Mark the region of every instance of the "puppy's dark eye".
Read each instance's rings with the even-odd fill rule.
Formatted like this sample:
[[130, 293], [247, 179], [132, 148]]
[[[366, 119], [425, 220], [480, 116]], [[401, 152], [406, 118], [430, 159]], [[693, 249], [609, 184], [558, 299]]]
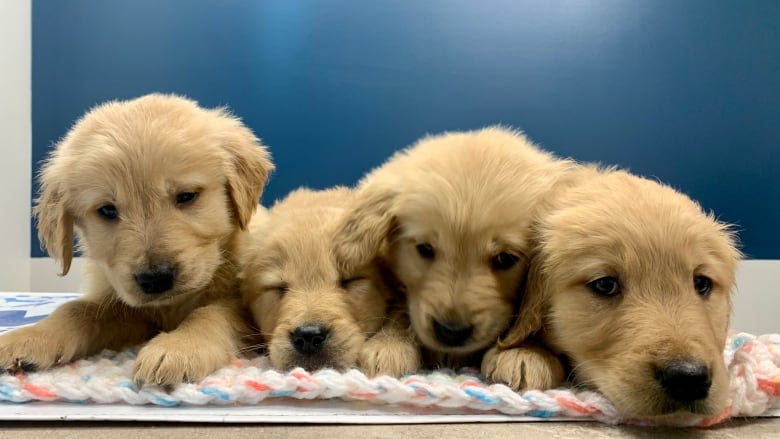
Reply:
[[177, 206], [186, 206], [192, 204], [196, 200], [198, 196], [198, 192], [181, 192], [176, 195], [176, 202]]
[[603, 296], [610, 297], [615, 296], [621, 293], [620, 285], [617, 279], [613, 277], [603, 277], [588, 283], [587, 286], [594, 292], [598, 294]]
[[421, 243], [416, 246], [416, 250], [421, 257], [425, 259], [434, 259], [435, 255], [434, 248], [428, 243]]
[[491, 258], [491, 266], [493, 270], [507, 270], [513, 267], [519, 261], [519, 257], [513, 254], [506, 252], [501, 252]]
[[118, 218], [119, 214], [118, 210], [115, 206], [111, 204], [106, 205], [102, 206], [97, 209], [98, 214], [103, 218], [107, 220], [114, 220]]
[[712, 290], [713, 286], [713, 282], [709, 277], [701, 275], [694, 276], [694, 286], [698, 294], [703, 297], [708, 297]]
[[347, 289], [355, 283], [367, 279], [364, 277], [356, 276], [358, 277], [354, 277], [340, 280], [340, 284], [341, 288], [346, 290]]
[[288, 292], [289, 288], [288, 284], [284, 283], [280, 283], [282, 284], [275, 285], [268, 288], [268, 290], [276, 292], [279, 296], [283, 296]]

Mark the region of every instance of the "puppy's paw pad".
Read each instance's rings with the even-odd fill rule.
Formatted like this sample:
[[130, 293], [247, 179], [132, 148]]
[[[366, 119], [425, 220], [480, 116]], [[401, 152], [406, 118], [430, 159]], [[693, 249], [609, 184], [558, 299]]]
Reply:
[[492, 381], [504, 383], [516, 390], [529, 389], [535, 389], [544, 390], [556, 387], [564, 381], [564, 372], [562, 363], [557, 357], [541, 348], [532, 348], [520, 347], [499, 351], [495, 348], [488, 351], [483, 358], [482, 371], [485, 376]]

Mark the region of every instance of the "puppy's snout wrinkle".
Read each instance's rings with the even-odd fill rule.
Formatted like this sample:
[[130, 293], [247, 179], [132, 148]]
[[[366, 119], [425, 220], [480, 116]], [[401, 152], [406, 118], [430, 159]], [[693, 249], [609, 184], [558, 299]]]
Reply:
[[329, 333], [328, 329], [322, 323], [312, 323], [297, 327], [290, 335], [291, 342], [297, 352], [304, 355], [312, 355], [321, 351], [326, 344]]
[[465, 345], [467, 340], [471, 336], [474, 327], [466, 323], [451, 321], [445, 321], [441, 322], [434, 319], [433, 323], [433, 327], [436, 339], [444, 345], [456, 347]]
[[136, 282], [144, 293], [149, 294], [160, 294], [172, 289], [175, 281], [176, 271], [172, 265], [165, 263], [145, 267], [134, 275]]
[[656, 372], [656, 378], [663, 388], [666, 394], [671, 398], [677, 401], [684, 402], [691, 402], [703, 399], [707, 397], [712, 383], [710, 370], [704, 362], [694, 359], [682, 359], [672, 361], [658, 368]]

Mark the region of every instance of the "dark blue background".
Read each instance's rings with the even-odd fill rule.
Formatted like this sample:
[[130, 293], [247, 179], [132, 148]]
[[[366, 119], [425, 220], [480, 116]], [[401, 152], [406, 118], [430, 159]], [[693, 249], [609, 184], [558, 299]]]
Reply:
[[[525, 130], [535, 141], [562, 156], [622, 165], [637, 173], [658, 178], [686, 192], [724, 220], [738, 224], [746, 253], [752, 258], [780, 258], [780, 177], [776, 168], [780, 133], [780, 1], [650, 0], [536, 1], [368, 0], [243, 0], [33, 0], [33, 167], [81, 114], [101, 101], [160, 91], [187, 94], [206, 106], [228, 105], [271, 147], [278, 167], [264, 198], [265, 205], [299, 185], [318, 187], [355, 183], [363, 173], [426, 133], [476, 128], [502, 122]], [[32, 237], [33, 256], [42, 256], [36, 237]]]

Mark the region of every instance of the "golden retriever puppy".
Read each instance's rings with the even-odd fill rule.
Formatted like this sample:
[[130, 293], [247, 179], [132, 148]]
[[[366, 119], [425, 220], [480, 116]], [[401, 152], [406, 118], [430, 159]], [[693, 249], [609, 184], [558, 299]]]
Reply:
[[265, 148], [250, 130], [223, 109], [205, 110], [189, 100], [171, 95], [152, 94], [134, 100], [110, 102], [94, 108], [81, 118], [51, 153], [40, 174], [41, 192], [34, 210], [37, 215], [40, 241], [62, 266], [62, 275], [68, 273], [73, 253], [74, 230], [86, 261], [84, 297], [66, 304], [35, 325], [0, 336], [0, 368], [11, 370], [47, 369], [108, 349], [118, 349], [148, 341], [138, 354], [132, 374], [136, 382], [168, 385], [187, 380], [198, 380], [226, 364], [240, 351], [247, 328], [242, 318], [237, 271], [237, 251], [273, 165]]
[[[735, 268], [740, 256], [729, 228], [703, 212], [700, 206], [689, 198], [667, 186], [620, 171], [583, 169], [583, 179], [556, 196], [554, 209], [540, 220], [538, 227], [539, 246], [532, 259], [527, 286], [517, 322], [500, 345], [504, 347], [516, 345], [537, 332], [552, 349], [570, 359], [575, 380], [603, 393], [623, 415], [630, 417], [653, 417], [665, 415], [712, 415], [722, 412], [727, 402], [729, 383], [722, 354], [728, 329], [731, 303], [730, 294], [735, 278]], [[542, 362], [532, 362], [526, 368], [540, 366]], [[525, 373], [549, 373], [529, 370]], [[525, 353], [525, 359], [536, 355]]]
[[[482, 351], [494, 344], [510, 324], [516, 311], [515, 304], [526, 269], [527, 256], [531, 247], [530, 228], [548, 190], [571, 165], [537, 148], [521, 134], [497, 126], [475, 131], [450, 133], [424, 138], [408, 149], [398, 152], [383, 165], [370, 173], [360, 182], [358, 199], [336, 234], [336, 253], [343, 275], [348, 276], [379, 260], [386, 262], [408, 302], [408, 316], [414, 333], [432, 366], [458, 367], [478, 364]], [[375, 346], [379, 351], [364, 354], [375, 363], [370, 367], [380, 373], [402, 375], [420, 368], [419, 356], [411, 356], [410, 338], [394, 318], [383, 333], [396, 335]]]
[[274, 368], [284, 371], [299, 366], [313, 371], [324, 367], [343, 369], [357, 365], [364, 340], [378, 330], [384, 319], [390, 295], [378, 278], [382, 274], [371, 266], [347, 279], [340, 276], [333, 251], [333, 235], [340, 218], [355, 199], [355, 193], [345, 187], [321, 191], [298, 189], [273, 206], [267, 217], [259, 217], [251, 226], [251, 239], [242, 258], [242, 294], [267, 345], [270, 360]]

